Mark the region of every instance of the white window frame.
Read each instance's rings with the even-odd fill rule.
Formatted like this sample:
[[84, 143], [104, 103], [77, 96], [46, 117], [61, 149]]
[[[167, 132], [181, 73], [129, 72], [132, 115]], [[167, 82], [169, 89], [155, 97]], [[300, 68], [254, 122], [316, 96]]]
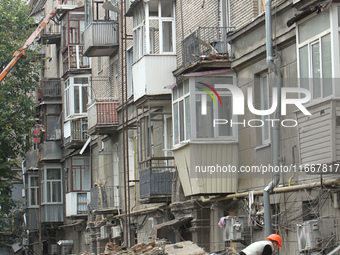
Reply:
[[[321, 102], [333, 97], [339, 95], [340, 91], [334, 83], [334, 79], [332, 79], [332, 91], [331, 95], [327, 96], [323, 96], [322, 63], [322, 46], [321, 39], [325, 36], [330, 35], [331, 47], [331, 54], [332, 58], [331, 62], [332, 68], [332, 78], [340, 78], [340, 73], [335, 71], [340, 69], [340, 64], [339, 57], [339, 48], [340, 44], [339, 39], [340, 27], [338, 23], [338, 17], [340, 11], [339, 9], [340, 5], [333, 3], [329, 9], [329, 16], [330, 28], [302, 42], [299, 41], [299, 25], [307, 21], [318, 14], [314, 14], [309, 16], [297, 23], [297, 31], [296, 35], [297, 49], [297, 55], [298, 77], [301, 78], [300, 61], [301, 63], [300, 55], [300, 51], [303, 47], [307, 46], [308, 56], [308, 71], [309, 75], [308, 88], [311, 93], [311, 101], [307, 105]], [[320, 72], [321, 80], [320, 78], [321, 86], [321, 96], [316, 98], [314, 96], [313, 85], [311, 81], [313, 77], [312, 74], [312, 58], [311, 45], [317, 42], [319, 43], [320, 51], [320, 64], [321, 68]], [[299, 80], [299, 87], [302, 87], [300, 79]]]
[[[83, 87], [87, 87], [88, 104], [90, 101], [90, 97], [91, 93], [90, 86], [90, 75], [85, 75], [83, 76], [76, 76], [70, 77], [65, 81], [65, 85], [67, 82], [68, 84], [67, 88], [66, 86], [64, 91], [65, 109], [65, 119], [67, 120], [73, 116], [76, 115], [86, 115], [87, 113], [87, 109], [83, 109], [83, 94], [82, 96], [83, 91], [82, 89]], [[75, 113], [75, 98], [74, 91], [75, 87], [79, 87], [79, 113]], [[87, 78], [88, 80], [88, 84], [75, 84], [74, 81], [77, 78]]]
[[[28, 194], [29, 206], [31, 208], [38, 208], [39, 206], [39, 197], [38, 190], [39, 186], [32, 186], [32, 183], [31, 178], [37, 178], [39, 182], [39, 180], [38, 175], [29, 175], [29, 180], [28, 178], [29, 184], [28, 182], [29, 188]], [[32, 190], [34, 190], [35, 198], [36, 202], [37, 203], [33, 205], [32, 203], [32, 199], [31, 194], [32, 196]]]
[[[63, 181], [62, 183], [63, 178], [62, 169], [60, 166], [61, 165], [49, 165], [42, 169], [43, 172], [41, 181], [42, 189], [42, 204], [63, 204]], [[55, 183], [53, 182], [60, 183], [60, 197], [61, 201], [57, 202], [52, 201], [53, 186], [52, 183]], [[59, 169], [60, 173], [60, 179], [47, 180], [47, 171], [50, 170], [56, 170], [54, 169]], [[50, 193], [51, 195], [50, 202], [47, 201], [47, 183], [51, 183], [50, 188]]]

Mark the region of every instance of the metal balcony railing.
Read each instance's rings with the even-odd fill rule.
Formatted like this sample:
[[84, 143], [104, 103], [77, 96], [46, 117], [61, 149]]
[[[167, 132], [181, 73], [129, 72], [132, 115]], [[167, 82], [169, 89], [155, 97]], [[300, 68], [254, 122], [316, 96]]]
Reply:
[[183, 50], [183, 65], [189, 65], [195, 62], [200, 59], [207, 59], [220, 58], [229, 59], [231, 51], [231, 45], [227, 41], [228, 34], [232, 33], [236, 29], [233, 27], [199, 27], [198, 29], [182, 40]]
[[152, 199], [153, 198], [166, 197], [171, 196], [172, 191], [172, 187], [173, 173], [175, 169], [174, 162], [174, 157], [153, 157], [140, 163], [140, 198], [148, 198]]
[[96, 187], [91, 189], [90, 194], [91, 192], [91, 204], [90, 202], [91, 209], [103, 209], [116, 208], [118, 209], [120, 205], [120, 199], [119, 186], [108, 186], [100, 185]]
[[48, 80], [42, 81], [41, 91], [42, 95], [42, 97], [60, 97], [61, 95], [61, 80], [59, 79], [50, 79], [52, 80]]
[[97, 21], [89, 24], [86, 28], [84, 32], [84, 55], [91, 56], [91, 57], [96, 56], [110, 56], [118, 47], [119, 42], [118, 23], [117, 21]]
[[118, 125], [119, 123], [119, 117], [117, 112], [116, 109], [119, 105], [119, 100], [117, 99], [97, 99], [92, 102], [88, 107], [88, 129], [90, 129], [96, 127], [100, 127], [112, 125]]
[[67, 145], [68, 143], [75, 142], [86, 142], [86, 141], [88, 138], [88, 133], [87, 135], [88, 129], [88, 123], [87, 118], [82, 118], [80, 119], [75, 119], [71, 120], [64, 124], [64, 128], [65, 130], [66, 126], [70, 128], [70, 136], [65, 138], [64, 141], [64, 145]]

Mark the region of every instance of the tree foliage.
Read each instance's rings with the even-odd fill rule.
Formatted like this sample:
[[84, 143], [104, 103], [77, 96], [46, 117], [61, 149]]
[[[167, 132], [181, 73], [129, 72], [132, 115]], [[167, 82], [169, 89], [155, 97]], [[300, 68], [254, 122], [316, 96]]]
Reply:
[[[11, 170], [16, 166], [20, 166], [18, 158], [23, 157], [25, 152], [29, 147], [27, 136], [30, 132], [34, 124], [33, 112], [34, 106], [34, 101], [31, 96], [37, 88], [38, 75], [36, 71], [38, 70], [38, 64], [32, 61], [35, 54], [35, 50], [29, 49], [23, 57], [19, 60], [11, 71], [0, 84], [0, 207], [0, 232], [4, 224], [3, 219], [9, 214], [15, 203], [11, 198], [11, 181], [16, 178], [15, 173]], [[30, 8], [24, 1], [18, 0], [0, 0], [0, 71], [11, 61], [14, 52], [18, 50], [35, 29], [35, 23], [33, 19], [29, 17]]]

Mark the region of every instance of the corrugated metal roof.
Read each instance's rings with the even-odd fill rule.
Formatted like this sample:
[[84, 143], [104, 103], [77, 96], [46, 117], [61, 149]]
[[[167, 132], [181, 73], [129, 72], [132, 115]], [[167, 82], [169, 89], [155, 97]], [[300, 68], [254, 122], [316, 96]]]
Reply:
[[44, 7], [47, 0], [34, 0], [32, 4], [32, 6], [34, 6], [29, 15], [30, 16], [31, 16], [45, 9], [44, 8]]

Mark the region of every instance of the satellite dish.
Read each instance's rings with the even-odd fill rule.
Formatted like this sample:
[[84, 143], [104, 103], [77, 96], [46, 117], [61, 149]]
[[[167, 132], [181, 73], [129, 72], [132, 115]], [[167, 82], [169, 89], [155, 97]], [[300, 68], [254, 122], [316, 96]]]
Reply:
[[118, 13], [120, 13], [120, 10], [111, 3], [111, 1], [105, 1], [103, 5], [103, 8], [106, 10], [112, 11]]

